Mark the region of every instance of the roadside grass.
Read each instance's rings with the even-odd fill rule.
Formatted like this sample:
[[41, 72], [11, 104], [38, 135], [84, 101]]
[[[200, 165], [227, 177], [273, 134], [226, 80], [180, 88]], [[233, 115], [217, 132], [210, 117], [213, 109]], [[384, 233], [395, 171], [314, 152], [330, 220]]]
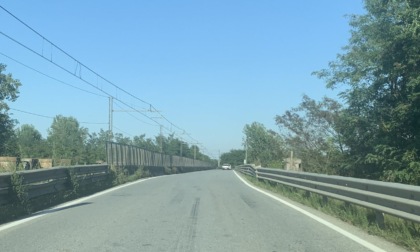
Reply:
[[24, 165], [20, 164], [16, 166], [15, 164], [11, 165], [13, 164], [6, 164], [8, 165], [4, 165], [0, 166], [0, 174], [3, 173], [13, 172], [17, 171], [24, 170], [23, 166]]
[[313, 208], [335, 217], [345, 222], [349, 223], [362, 229], [370, 234], [382, 237], [389, 241], [401, 246], [410, 251], [420, 252], [420, 224], [398, 218], [390, 215], [384, 214], [384, 227], [379, 227], [376, 221], [376, 214], [374, 210], [369, 209], [334, 199], [324, 197], [314, 193], [269, 181], [261, 180], [241, 173], [237, 173], [256, 186], [268, 190], [286, 197], [292, 200]]
[[5, 167], [1, 166], [0, 167], [0, 173], [1, 173], [12, 172], [10, 171], [9, 170], [9, 169]]

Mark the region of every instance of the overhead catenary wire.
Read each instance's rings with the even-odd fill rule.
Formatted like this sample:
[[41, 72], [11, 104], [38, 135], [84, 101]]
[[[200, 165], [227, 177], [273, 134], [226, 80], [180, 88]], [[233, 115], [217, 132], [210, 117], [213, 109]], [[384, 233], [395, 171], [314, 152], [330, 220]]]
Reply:
[[[172, 127], [176, 128], [182, 132], [186, 132], [181, 128], [173, 123], [168, 119], [161, 113], [150, 103], [133, 95], [133, 94], [120, 87], [102, 76], [85, 65], [61, 48], [45, 37], [40, 33], [27, 24], [22, 20], [0, 5], [0, 8], [7, 13], [42, 39], [43, 42], [42, 53], [40, 53], [22, 43], [10, 36], [1, 31], [0, 30], [0, 34], [11, 40], [21, 46], [42, 58], [46, 60], [57, 67], [70, 74], [78, 78], [85, 83], [89, 85], [110, 97], [111, 97], [133, 110], [146, 117], [160, 126], [169, 132], [173, 132]], [[147, 105], [152, 109], [158, 113], [161, 118], [171, 125], [171, 129], [169, 129], [157, 121], [153, 118], [143, 113], [137, 109], [118, 98], [112, 95], [100, 88], [91, 83], [83, 78], [81, 74], [82, 70], [82, 67], [87, 70], [94, 74], [96, 77], [101, 79], [112, 86], [131, 97]], [[53, 51], [51, 48], [51, 55], [48, 59], [44, 54], [43, 50], [45, 42], [49, 43], [51, 47], [55, 48], [75, 62], [77, 69], [74, 73], [64, 67], [53, 61], [52, 52]], [[198, 143], [198, 141], [189, 134], [186, 134], [189, 138]], [[76, 74], [78, 68], [79, 72], [79, 75]]]
[[[8, 108], [11, 110], [23, 113], [28, 114], [35, 116], [40, 117], [51, 119], [53, 119], [57, 117], [43, 115], [36, 113], [26, 111], [14, 108]], [[104, 125], [108, 123], [93, 122], [90, 122], [78, 121], [79, 123], [84, 124], [99, 124]]]
[[131, 137], [133, 137], [133, 135], [123, 130], [122, 130], [119, 128], [115, 126], [112, 127], [123, 133]]
[[[121, 88], [112, 82], [108, 80], [93, 70], [88, 67], [72, 56], [63, 49], [55, 44], [40, 33], [33, 28], [27, 24], [22, 20], [9, 11], [7, 9], [0, 5], [1, 10], [2, 9], [11, 16], [19, 22], [37, 35], [43, 39], [43, 42], [47, 42], [52, 46], [67, 56], [71, 59], [75, 61], [80, 68], [83, 67], [90, 71], [102, 79], [116, 88], [120, 90], [138, 100], [146, 104], [153, 106], [153, 105], [133, 95], [127, 91]], [[52, 57], [50, 57], [51, 62], [52, 61]]]
[[48, 78], [58, 82], [64, 85], [66, 85], [81, 91], [95, 95], [101, 97], [108, 98], [108, 96], [107, 96], [92, 92], [88, 90], [83, 89], [71, 84], [65, 82], [49, 75], [42, 72], [28, 65], [5, 54], [1, 52], [0, 51], [0, 55], [1, 55], [23, 66], [35, 72]]
[[69, 70], [55, 62], [50, 60], [41, 54], [10, 36], [1, 31], [0, 30], [0, 34], [11, 40], [21, 46], [33, 53], [48, 61], [52, 64], [64, 71], [78, 78], [83, 82], [100, 91], [107, 95], [109, 97], [111, 97], [116, 100], [123, 104], [139, 113], [153, 121], [158, 124], [161, 125], [160, 123], [155, 120], [151, 117], [148, 116], [142, 112], [123, 101], [117, 97], [112, 95], [109, 93], [101, 89], [88, 81], [84, 79], [80, 76], [78, 76]]
[[[88, 70], [92, 73], [106, 82], [110, 84], [119, 90], [135, 99], [140, 101], [150, 106], [150, 108], [157, 112], [160, 116], [172, 125], [182, 131], [182, 129], [176, 125], [171, 122], [156, 109], [152, 104], [141, 99], [135, 96], [131, 93], [121, 88], [115, 84], [85, 65], [58, 46], [27, 24], [22, 20], [0, 5], [0, 8], [17, 20], [19, 22], [36, 34], [43, 39], [43, 42], [48, 42], [52, 46], [76, 62], [79, 68], [79, 72], [81, 72], [81, 66]], [[110, 96], [124, 104], [128, 105], [115, 97], [98, 88], [92, 84], [84, 80], [80, 75], [74, 74], [70, 71], [59, 65], [52, 60], [52, 56], [48, 60], [44, 55], [39, 53], [8, 35], [0, 31], [0, 35], [1, 34], [11, 40], [29, 50], [39, 56], [47, 60], [63, 70], [77, 77], [85, 82]], [[145, 115], [143, 116], [149, 117], [140, 112], [139, 113]], [[130, 108], [135, 109], [130, 106]]]
[[[142, 123], [152, 126], [159, 126], [156, 124], [151, 124], [144, 121], [138, 118], [128, 111], [128, 113], [126, 110], [127, 115], [128, 114], [135, 119], [141, 122]], [[116, 106], [122, 109], [124, 109], [117, 103], [115, 103]]]

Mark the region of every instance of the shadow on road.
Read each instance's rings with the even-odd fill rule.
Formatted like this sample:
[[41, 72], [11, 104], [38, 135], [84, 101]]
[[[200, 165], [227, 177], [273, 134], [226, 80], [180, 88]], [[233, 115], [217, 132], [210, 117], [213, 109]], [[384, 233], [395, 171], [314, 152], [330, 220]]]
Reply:
[[81, 202], [83, 203], [74, 204], [69, 206], [65, 206], [51, 209], [44, 210], [36, 213], [31, 216], [33, 216], [42, 215], [57, 212], [64, 210], [70, 209], [71, 208], [78, 207], [86, 205], [92, 204], [92, 202]]

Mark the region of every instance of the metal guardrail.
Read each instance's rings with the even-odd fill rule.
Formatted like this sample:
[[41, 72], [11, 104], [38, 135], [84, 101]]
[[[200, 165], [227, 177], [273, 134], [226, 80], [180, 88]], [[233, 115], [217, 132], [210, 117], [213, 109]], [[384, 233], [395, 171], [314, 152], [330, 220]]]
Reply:
[[235, 168], [238, 172], [261, 179], [274, 182], [300, 189], [361, 206], [377, 211], [377, 217], [384, 213], [415, 222], [420, 224], [420, 186], [415, 186], [403, 184], [345, 177], [340, 176], [326, 175], [312, 173], [288, 171], [279, 169], [263, 168], [256, 168], [250, 165], [242, 165]]
[[244, 174], [254, 177], [256, 177], [256, 173], [254, 168], [251, 166], [240, 166], [239, 169], [239, 171], [243, 173]]
[[[27, 195], [27, 199], [30, 200], [37, 197], [47, 195], [51, 195], [71, 189], [71, 176], [77, 181], [80, 186], [85, 185], [108, 179], [109, 172], [108, 165], [90, 165], [66, 167], [58, 167], [46, 169], [42, 169], [23, 171], [18, 171], [17, 174], [21, 177], [22, 181], [21, 187], [23, 186]], [[14, 185], [11, 179], [12, 173], [2, 173], [0, 176], [0, 205], [3, 205], [13, 203], [14, 198], [12, 196], [11, 189]]]
[[[107, 164], [101, 164], [99, 165], [85, 165], [62, 167], [58, 167], [42, 169], [18, 171], [16, 173], [22, 181], [20, 182], [19, 186], [22, 186], [26, 199], [31, 200], [41, 196], [53, 196], [58, 193], [70, 190], [72, 190], [73, 185], [72, 184], [74, 181], [79, 186], [84, 186], [95, 183], [100, 181], [104, 181], [110, 178], [110, 166]], [[11, 204], [16, 201], [15, 193], [13, 192], [13, 188], [17, 185], [12, 180], [13, 173], [9, 172], [7, 173], [0, 173], [0, 206]], [[185, 167], [177, 167], [177, 172], [183, 173], [207, 170], [214, 168], [203, 164], [198, 163], [197, 166], [189, 166], [185, 163], [182, 163]], [[153, 170], [147, 169], [150, 172], [151, 176], [165, 175], [165, 167], [161, 167], [156, 165], [143, 168], [153, 168]]]

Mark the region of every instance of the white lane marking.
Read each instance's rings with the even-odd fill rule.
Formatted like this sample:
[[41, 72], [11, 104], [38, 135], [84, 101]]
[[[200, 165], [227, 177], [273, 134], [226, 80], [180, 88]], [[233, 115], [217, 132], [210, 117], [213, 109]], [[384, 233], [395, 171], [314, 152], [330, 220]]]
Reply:
[[147, 178], [128, 183], [105, 190], [94, 194], [89, 196], [84, 197], [58, 205], [54, 207], [43, 210], [40, 211], [32, 214], [32, 216], [19, 220], [8, 223], [0, 226], [0, 232], [33, 220], [41, 217], [51, 213], [51, 210], [53, 210], [72, 206], [80, 203], [100, 196], [120, 189], [126, 187], [139, 183], [152, 179], [157, 178], [159, 177], [149, 177], [151, 178]]
[[287, 206], [292, 208], [297, 211], [309, 217], [330, 228], [352, 240], [369, 249], [372, 251], [377, 252], [386, 252], [386, 251], [366, 241], [355, 235], [354, 235], [347, 231], [327, 221], [296, 206], [275, 196], [256, 187], [250, 184], [241, 177], [234, 171], [235, 175], [244, 183], [248, 186], [257, 191], [273, 199], [278, 201]]

